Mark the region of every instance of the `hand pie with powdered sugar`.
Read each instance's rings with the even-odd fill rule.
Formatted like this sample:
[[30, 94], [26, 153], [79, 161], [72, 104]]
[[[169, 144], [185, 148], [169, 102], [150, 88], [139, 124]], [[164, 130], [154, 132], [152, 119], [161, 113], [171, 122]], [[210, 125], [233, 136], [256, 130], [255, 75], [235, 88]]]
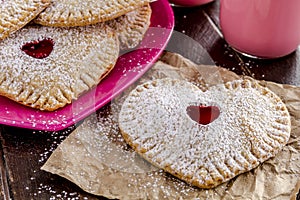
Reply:
[[278, 96], [268, 89], [261, 86], [254, 80], [239, 80], [211, 87], [205, 93], [192, 84], [183, 80], [162, 79], [151, 81], [136, 87], [129, 95], [122, 106], [119, 116], [119, 127], [127, 143], [148, 161], [175, 176], [195, 186], [202, 188], [212, 188], [256, 167], [261, 163], [277, 154], [288, 141], [290, 134], [290, 117], [285, 105]]
[[62, 28], [39, 26], [27, 26], [0, 42], [0, 94], [24, 105], [43, 110], [52, 111], [62, 107], [79, 97], [83, 93], [98, 84], [114, 67], [119, 54], [119, 43], [116, 35], [113, 30], [103, 23], [82, 27]]
[[151, 2], [148, 0], [52, 0], [51, 5], [41, 13], [39, 15], [33, 22], [46, 26], [64, 27], [77, 26], [83, 26], [103, 22], [114, 19], [138, 8]]

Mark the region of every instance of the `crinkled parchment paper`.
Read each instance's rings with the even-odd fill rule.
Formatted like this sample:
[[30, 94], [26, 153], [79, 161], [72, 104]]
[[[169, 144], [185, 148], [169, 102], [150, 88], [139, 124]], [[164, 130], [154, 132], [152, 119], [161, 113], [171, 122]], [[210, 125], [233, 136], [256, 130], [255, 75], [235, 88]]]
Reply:
[[[147, 163], [128, 147], [119, 133], [117, 119], [122, 102], [126, 96], [126, 92], [98, 112], [86, 119], [53, 153], [41, 169], [61, 176], [73, 182], [87, 192], [109, 198], [126, 199], [173, 199], [239, 199], [243, 200], [252, 199], [258, 200], [263, 199], [281, 200], [290, 199], [295, 199], [300, 186], [300, 87], [285, 85], [262, 81], [261, 84], [269, 88], [280, 96], [286, 104], [291, 115], [292, 129], [291, 137], [288, 143], [281, 152], [258, 167], [251, 171], [238, 176], [232, 180], [213, 189], [205, 190], [192, 187], [154, 167]], [[213, 66], [205, 66], [197, 65], [179, 55], [171, 53], [165, 53], [152, 69], [141, 79], [139, 83], [156, 78], [169, 77], [185, 79], [194, 83], [204, 90], [211, 85], [241, 78], [235, 74], [224, 69]]]

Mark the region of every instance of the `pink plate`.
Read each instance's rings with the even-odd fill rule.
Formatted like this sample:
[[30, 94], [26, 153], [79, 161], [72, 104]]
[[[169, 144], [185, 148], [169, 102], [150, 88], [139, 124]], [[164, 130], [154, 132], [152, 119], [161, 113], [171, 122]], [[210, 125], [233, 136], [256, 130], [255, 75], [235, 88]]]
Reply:
[[0, 123], [2, 124], [24, 128], [39, 130], [56, 131], [61, 130], [81, 120], [94, 112], [109, 102], [126, 88], [142, 76], [152, 65], [156, 61], [168, 42], [174, 27], [174, 18], [172, 10], [167, 0], [158, 0], [158, 1], [151, 3], [152, 10], [151, 25], [139, 47], [120, 56], [115, 67], [105, 79], [101, 81], [97, 87], [85, 94], [71, 104], [63, 108], [53, 112], [49, 112], [41, 111], [27, 107], [3, 97], [0, 97]]

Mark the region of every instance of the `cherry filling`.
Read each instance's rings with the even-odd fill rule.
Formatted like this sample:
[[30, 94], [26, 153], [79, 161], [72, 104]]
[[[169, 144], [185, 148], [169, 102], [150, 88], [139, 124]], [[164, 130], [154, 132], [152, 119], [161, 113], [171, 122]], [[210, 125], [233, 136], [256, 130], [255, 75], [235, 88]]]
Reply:
[[198, 106], [190, 105], [192, 106], [188, 106], [186, 110], [188, 115], [192, 118], [191, 119], [202, 125], [206, 125], [212, 122], [218, 118], [220, 114], [220, 109], [216, 106], [208, 106], [202, 105]]
[[28, 55], [34, 58], [41, 59], [48, 57], [52, 51], [54, 46], [54, 42], [53, 40], [49, 38], [44, 38], [46, 39], [32, 41], [25, 44], [21, 47], [21, 50], [25, 52]]

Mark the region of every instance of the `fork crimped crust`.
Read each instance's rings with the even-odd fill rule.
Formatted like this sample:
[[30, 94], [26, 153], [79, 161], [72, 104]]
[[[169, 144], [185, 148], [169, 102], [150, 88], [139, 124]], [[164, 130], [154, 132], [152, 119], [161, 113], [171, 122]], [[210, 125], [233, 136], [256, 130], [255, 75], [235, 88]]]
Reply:
[[[119, 51], [119, 43], [116, 35], [111, 28], [104, 24], [99, 24], [90, 26], [71, 28], [59, 28], [40, 26], [27, 26], [4, 40], [0, 42], [0, 94], [27, 106], [43, 110], [52, 111], [71, 103], [72, 100], [76, 99], [83, 93], [99, 83], [115, 65]], [[42, 59], [35, 58], [27, 54], [21, 50], [22, 45], [34, 41], [39, 41], [46, 38], [49, 38], [54, 41], [53, 49], [49, 56]]]
[[151, 8], [149, 4], [147, 4], [136, 10], [132, 11], [113, 20], [108, 21], [108, 25], [114, 29], [117, 33], [119, 38], [121, 50], [126, 49], [133, 48], [137, 46], [141, 41], [142, 40], [144, 35], [148, 29], [150, 25], [150, 20], [152, 12]]
[[50, 0], [28, 0], [24, 1], [18, 0], [5, 0], [1, 2], [0, 13], [0, 40], [4, 39], [12, 33], [18, 30], [24, 26], [33, 19], [42, 11], [48, 6], [50, 5]]
[[52, 0], [51, 5], [40, 14], [34, 21], [36, 23], [47, 26], [65, 27], [76, 26], [83, 26], [93, 24], [110, 20], [114, 19], [129, 12], [134, 10], [150, 2], [149, 0], [92, 0]]
[[[209, 88], [205, 93], [192, 84], [183, 80], [162, 79], [151, 81], [139, 86], [131, 92], [123, 104], [119, 117], [119, 123], [120, 129], [127, 143], [148, 161], [190, 184], [203, 188], [212, 188], [256, 167], [266, 160], [276, 155], [288, 141], [291, 127], [289, 114], [285, 105], [278, 96], [268, 89], [259, 85], [256, 81], [244, 80], [238, 80]], [[216, 105], [220, 110], [220, 115], [216, 120], [206, 125], [202, 125], [193, 120], [186, 112], [186, 108], [193, 104]]]

